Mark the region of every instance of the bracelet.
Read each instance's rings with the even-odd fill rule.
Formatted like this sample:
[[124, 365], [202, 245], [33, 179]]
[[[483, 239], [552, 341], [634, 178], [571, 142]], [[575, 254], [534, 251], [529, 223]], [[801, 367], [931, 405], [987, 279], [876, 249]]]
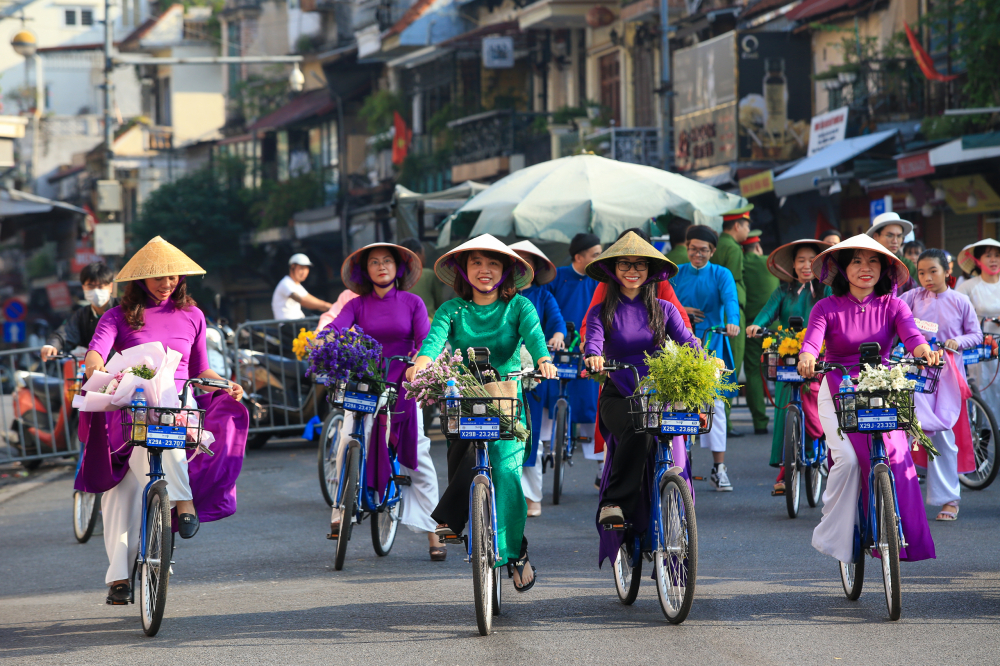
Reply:
[[553, 364], [554, 366], [554, 362], [550, 359], [547, 359], [539, 362], [539, 366], [543, 364]]

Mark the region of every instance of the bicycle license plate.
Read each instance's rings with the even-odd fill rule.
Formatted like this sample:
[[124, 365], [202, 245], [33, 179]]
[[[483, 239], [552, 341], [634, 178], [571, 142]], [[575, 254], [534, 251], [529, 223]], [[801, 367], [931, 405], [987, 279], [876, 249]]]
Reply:
[[858, 432], [871, 432], [895, 430], [897, 427], [897, 408], [888, 408], [884, 409], [857, 409]]
[[578, 366], [575, 364], [555, 364], [558, 379], [577, 379], [579, 375]]
[[906, 376], [907, 380], [912, 380], [916, 382], [913, 391], [922, 393], [925, 392], [928, 377], [924, 376], [920, 376], [911, 373], [907, 373]]
[[781, 382], [803, 382], [804, 378], [797, 372], [796, 366], [778, 366], [777, 368], [776, 381]]
[[170, 426], [151, 425], [147, 427], [146, 448], [182, 449], [185, 447], [186, 439], [186, 428], [182, 426]]
[[460, 417], [459, 430], [460, 439], [491, 440], [496, 440], [500, 439], [500, 418], [496, 416], [479, 416], [477, 417]]
[[982, 359], [980, 347], [975, 347], [973, 348], [963, 350], [962, 356], [964, 365], [969, 365], [978, 364]]
[[377, 411], [378, 395], [346, 391], [343, 404], [344, 409], [349, 411], [373, 414]]
[[700, 423], [699, 413], [663, 412], [660, 428], [660, 434], [672, 434], [676, 435], [689, 434], [698, 434]]

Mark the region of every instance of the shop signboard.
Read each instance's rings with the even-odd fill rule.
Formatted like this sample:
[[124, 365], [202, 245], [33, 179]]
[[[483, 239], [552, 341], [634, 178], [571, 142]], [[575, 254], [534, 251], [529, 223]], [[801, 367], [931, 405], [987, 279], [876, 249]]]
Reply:
[[482, 60], [484, 68], [491, 69], [512, 68], [514, 65], [514, 48], [513, 37], [509, 36], [493, 36], [483, 38], [482, 43]]
[[64, 311], [72, 309], [73, 303], [71, 293], [66, 282], [54, 282], [45, 286], [50, 306], [53, 311]]
[[676, 168], [680, 171], [691, 171], [735, 161], [737, 156], [735, 117], [736, 105], [734, 102], [717, 108], [691, 114], [675, 119], [676, 153], [675, 158]]
[[740, 34], [737, 39], [738, 77], [739, 160], [773, 160], [786, 161], [806, 156], [810, 144], [811, 96], [811, 76], [812, 58], [809, 34], [795, 35], [785, 32], [757, 32]]
[[830, 145], [846, 138], [846, 132], [849, 110], [847, 106], [815, 116], [811, 119], [808, 148], [808, 156], [811, 156]]
[[673, 56], [675, 97], [674, 106], [674, 125], [676, 140], [675, 166], [682, 171], [706, 168], [736, 160], [736, 95], [735, 32], [730, 32], [677, 52]]
[[[970, 176], [964, 176], [940, 180], [931, 182], [932, 186], [944, 188], [946, 196], [946, 203], [958, 215], [985, 213], [996, 211], [1000, 211], [1000, 197], [980, 174]], [[972, 202], [975, 206], [969, 206]]]
[[897, 173], [900, 179], [906, 179], [928, 175], [935, 173], [935, 167], [930, 163], [929, 152], [926, 151], [918, 154], [900, 158], [896, 160], [897, 168]]
[[749, 198], [760, 195], [774, 190], [773, 175], [773, 171], [769, 169], [740, 179], [740, 193], [742, 197]]

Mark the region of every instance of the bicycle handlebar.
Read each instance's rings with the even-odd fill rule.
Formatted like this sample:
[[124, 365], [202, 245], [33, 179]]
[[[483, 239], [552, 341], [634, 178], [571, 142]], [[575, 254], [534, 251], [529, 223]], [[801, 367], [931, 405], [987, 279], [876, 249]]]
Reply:
[[607, 373], [619, 371], [631, 370], [634, 376], [637, 385], [639, 384], [640, 380], [637, 368], [634, 365], [626, 363], [604, 363], [603, 372]]

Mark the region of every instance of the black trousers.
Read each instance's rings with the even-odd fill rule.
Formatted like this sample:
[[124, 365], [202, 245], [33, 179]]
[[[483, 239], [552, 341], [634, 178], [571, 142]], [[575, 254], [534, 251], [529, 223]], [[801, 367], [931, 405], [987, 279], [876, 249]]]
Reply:
[[[474, 469], [476, 462], [476, 450], [472, 440], [455, 439], [449, 442], [447, 455], [448, 471], [448, 484], [431, 516], [438, 524], [445, 524], [458, 535], [464, 531], [468, 521], [470, 488], [475, 477]], [[520, 557], [525, 557], [527, 553], [527, 538], [523, 535]]]
[[640, 497], [641, 485], [649, 455], [656, 445], [656, 439], [644, 430], [636, 430], [629, 400], [624, 397], [612, 381], [605, 381], [600, 396], [600, 423], [615, 436], [617, 444], [612, 460], [609, 481], [601, 501], [601, 506], [618, 505], [627, 519], [634, 514]]

